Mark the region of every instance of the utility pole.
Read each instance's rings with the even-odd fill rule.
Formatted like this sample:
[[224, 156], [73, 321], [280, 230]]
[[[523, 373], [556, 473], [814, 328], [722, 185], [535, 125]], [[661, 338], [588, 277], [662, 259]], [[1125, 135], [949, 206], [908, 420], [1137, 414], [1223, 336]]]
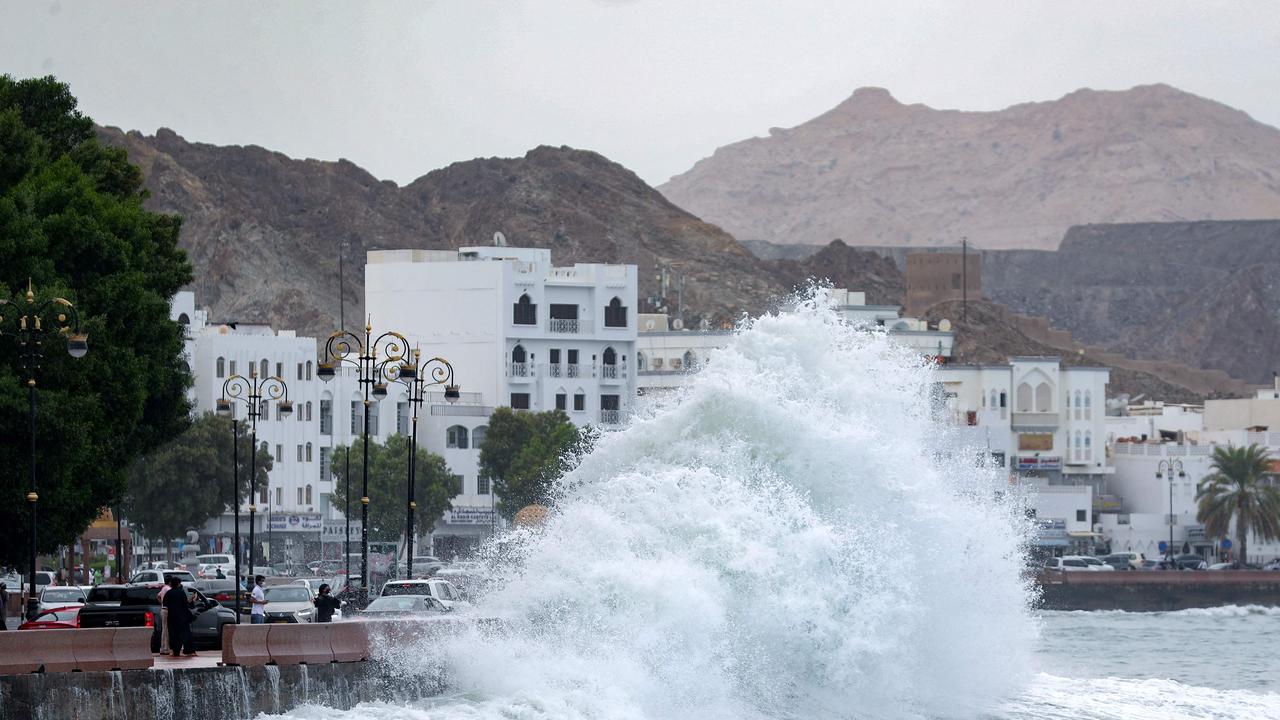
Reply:
[[967, 235], [962, 238], [962, 321], [967, 321]]

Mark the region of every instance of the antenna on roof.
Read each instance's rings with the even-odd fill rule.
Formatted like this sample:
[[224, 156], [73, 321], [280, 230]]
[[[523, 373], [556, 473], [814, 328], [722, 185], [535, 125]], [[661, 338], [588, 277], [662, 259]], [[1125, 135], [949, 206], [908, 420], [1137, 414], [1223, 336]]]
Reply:
[[493, 245], [496, 247], [507, 247], [505, 235], [500, 231], [494, 233], [493, 238]]

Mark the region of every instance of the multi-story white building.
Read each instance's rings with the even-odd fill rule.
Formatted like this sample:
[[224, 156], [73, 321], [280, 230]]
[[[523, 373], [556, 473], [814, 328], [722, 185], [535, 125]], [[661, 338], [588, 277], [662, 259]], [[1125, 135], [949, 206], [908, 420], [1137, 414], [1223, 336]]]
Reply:
[[1095, 499], [1104, 494], [1106, 477], [1114, 471], [1106, 461], [1105, 395], [1110, 370], [1098, 367], [1066, 367], [1055, 357], [1012, 357], [1007, 365], [943, 365], [936, 370], [941, 396], [940, 401], [963, 443], [986, 450], [996, 465], [1008, 468], [1016, 481], [1036, 487], [1032, 506], [1038, 519], [1045, 521], [1053, 532], [1040, 539], [1044, 549], [1087, 548], [1097, 537], [1094, 528]]
[[637, 271], [633, 265], [577, 264], [571, 267], [553, 267], [549, 250], [495, 246], [462, 248], [456, 251], [397, 250], [368, 252], [366, 268], [366, 308], [376, 333], [391, 329], [403, 334], [428, 357], [438, 356], [450, 361], [463, 394], [461, 403], [444, 403], [442, 390], [420, 417], [419, 444], [431, 451], [442, 454], [453, 472], [461, 477], [462, 494], [454, 500], [453, 508], [436, 527], [436, 551], [448, 555], [489, 533], [494, 522], [492, 487], [477, 474], [478, 452], [492, 407], [501, 406], [538, 411], [561, 409], [578, 425], [614, 426], [626, 416], [636, 397], [636, 325]]
[[[255, 534], [264, 558], [274, 563], [317, 556], [325, 524], [334, 525], [339, 516], [330, 505], [332, 478], [321, 469], [322, 447], [319, 418], [321, 383], [314, 373], [316, 362], [316, 340], [285, 330], [275, 331], [267, 325], [235, 322], [208, 324], [206, 311], [196, 308], [193, 293], [183, 292], [176, 295], [170, 315], [187, 327], [185, 353], [194, 380], [190, 393], [194, 413], [216, 412], [216, 401], [223, 396], [225, 383], [234, 376], [283, 379], [295, 409], [289, 417], [280, 417], [276, 401], [265, 401], [256, 428], [258, 443], [266, 446], [274, 461], [266, 485], [258, 488]], [[229, 550], [233, 527], [231, 512], [211, 521], [201, 532], [202, 544]], [[241, 531], [247, 534], [249, 526], [248, 513], [249, 497], [241, 500]], [[231, 403], [235, 417], [247, 422], [247, 407], [241, 401]]]

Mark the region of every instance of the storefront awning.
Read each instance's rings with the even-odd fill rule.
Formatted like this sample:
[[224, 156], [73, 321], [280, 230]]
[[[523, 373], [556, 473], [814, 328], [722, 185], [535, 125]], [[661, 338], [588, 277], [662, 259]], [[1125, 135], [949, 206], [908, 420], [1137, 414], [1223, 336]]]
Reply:
[[1072, 531], [1067, 533], [1070, 538], [1096, 538], [1100, 539], [1104, 536], [1100, 533], [1085, 531]]
[[1047, 537], [1043, 538], [1037, 538], [1033, 544], [1037, 547], [1069, 547], [1070, 543], [1067, 539], [1059, 537]]

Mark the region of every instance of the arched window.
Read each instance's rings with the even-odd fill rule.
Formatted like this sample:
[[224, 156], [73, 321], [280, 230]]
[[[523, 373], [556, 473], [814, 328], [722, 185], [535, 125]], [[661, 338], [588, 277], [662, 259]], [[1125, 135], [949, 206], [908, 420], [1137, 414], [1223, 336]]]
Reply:
[[527, 360], [527, 354], [522, 345], [517, 344], [513, 349], [511, 355], [511, 359], [513, 363], [525, 363]]
[[313, 448], [312, 443], [308, 442], [305, 447], [306, 462], [312, 462]]
[[682, 357], [684, 369], [689, 370], [697, 369], [698, 364], [698, 360], [694, 354], [690, 351], [686, 351]]
[[520, 325], [536, 325], [536, 317], [537, 305], [532, 302], [527, 294], [522, 294], [518, 300], [513, 306], [513, 324]]
[[1082, 434], [1079, 430], [1075, 431], [1074, 446], [1074, 458], [1079, 461], [1082, 457]]
[[220, 379], [225, 377], [225, 357], [218, 357], [216, 361], [216, 377]]
[[1036, 385], [1035, 396], [1036, 412], [1049, 412], [1051, 409], [1052, 391], [1048, 383], [1042, 383]]
[[1085, 431], [1084, 438], [1084, 451], [1085, 459], [1090, 460], [1092, 459], [1091, 439], [1091, 431]]
[[1091, 391], [1087, 390], [1084, 393], [1084, 418], [1087, 420], [1091, 420]]
[[471, 435], [471, 443], [473, 448], [478, 449], [483, 445], [487, 431], [487, 425], [482, 425], [473, 429]]
[[259, 402], [259, 414], [262, 420], [269, 420], [269, 415], [268, 409], [269, 407], [268, 402], [265, 398]]
[[1032, 389], [1030, 385], [1024, 382], [1017, 387], [1016, 396], [1016, 412], [1030, 412], [1032, 409]]
[[260, 370], [259, 377], [264, 378], [269, 377], [268, 370], [269, 372], [269, 363], [265, 358], [260, 361]]
[[296, 490], [296, 504], [300, 506], [303, 504], [303, 488], [299, 486]]
[[305, 489], [305, 505], [313, 505], [313, 492], [312, 485], [308, 484]]
[[605, 327], [619, 328], [623, 328], [627, 327], [627, 309], [618, 297], [614, 297], [605, 308]]
[[189, 325], [190, 321], [189, 316], [184, 312], [179, 315], [177, 322], [182, 325]]
[[1080, 391], [1076, 389], [1074, 400], [1074, 418], [1078, 420], [1082, 418], [1082, 395]]
[[307, 401], [305, 405], [305, 413], [307, 422], [312, 420], [313, 405], [311, 401]]
[[646, 358], [643, 352], [637, 352], [637, 364], [636, 366], [638, 370], [642, 370], [646, 369]]
[[306, 380], [312, 380], [312, 365], [313, 365], [312, 361], [306, 361]]
[[602, 354], [602, 363], [605, 365], [616, 365], [617, 361], [617, 357], [616, 353], [612, 347], [606, 347]]
[[446, 436], [446, 448], [464, 449], [468, 449], [468, 430], [464, 426], [458, 425], [447, 427]]

